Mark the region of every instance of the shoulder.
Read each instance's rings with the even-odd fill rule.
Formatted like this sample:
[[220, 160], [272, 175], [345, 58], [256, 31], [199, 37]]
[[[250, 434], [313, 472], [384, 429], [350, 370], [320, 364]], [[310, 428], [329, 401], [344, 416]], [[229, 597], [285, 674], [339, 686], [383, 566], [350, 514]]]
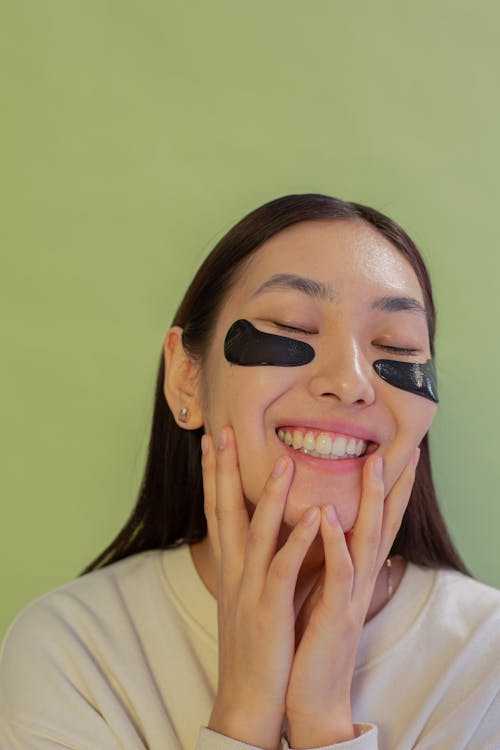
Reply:
[[455, 571], [438, 569], [427, 604], [417, 624], [419, 647], [412, 652], [418, 655], [421, 666], [425, 669], [429, 691], [435, 698], [432, 717], [429, 721], [429, 728], [435, 723], [437, 731], [453, 718], [456, 731], [466, 736], [474, 737], [470, 746], [480, 747], [479, 738], [483, 734], [491, 741], [492, 732], [498, 732], [499, 664], [495, 656], [500, 650], [500, 591]]
[[432, 591], [430, 602], [434, 610], [440, 612], [442, 617], [447, 616], [451, 622], [459, 623], [468, 628], [475, 628], [486, 622], [497, 622], [500, 615], [500, 591], [490, 586], [454, 570], [441, 569], [436, 572], [435, 581]]
[[500, 591], [456, 571], [440, 569], [434, 572], [434, 578], [427, 601], [415, 623], [419, 641], [426, 654], [432, 655], [435, 664], [454, 673], [467, 674], [469, 681], [476, 679], [478, 685], [488, 674], [491, 678], [490, 687], [498, 686], [498, 664], [491, 656], [500, 650]]
[[[473, 659], [476, 648], [500, 647], [500, 592], [493, 588], [455, 570], [425, 567], [408, 562], [404, 576], [392, 599], [364, 628], [360, 645], [359, 666], [371, 664], [385, 654], [392, 654], [396, 659], [407, 653], [419, 653], [426, 663], [440, 663], [454, 659], [460, 653], [469, 654]], [[485, 663], [488, 659], [485, 652]]]
[[426, 747], [454, 746], [451, 738], [474, 738], [469, 746], [466, 741], [460, 747], [483, 747], [480, 738], [485, 737], [484, 747], [491, 746], [491, 738], [498, 729], [499, 664], [495, 656], [500, 650], [500, 591], [453, 570], [426, 568], [409, 563], [400, 585], [389, 602], [374, 619], [367, 623], [362, 638], [354, 689], [358, 717], [378, 716], [380, 729], [394, 740], [387, 745], [400, 747], [401, 738], [396, 738], [399, 731], [410, 732], [406, 739], [415, 731]]
[[140, 620], [151, 616], [151, 608], [159, 598], [163, 585], [161, 559], [162, 551], [154, 550], [129, 557], [107, 567], [94, 571], [48, 593], [28, 605], [13, 621], [5, 637], [0, 654], [0, 703], [21, 690], [25, 695], [31, 691], [30, 676], [42, 673], [48, 689], [63, 678], [74, 684], [84, 684], [87, 673], [95, 670], [102, 654], [108, 661], [119, 644], [129, 644], [141, 627]]
[[142, 612], [165, 602], [169, 595], [169, 587], [166, 573], [171, 565], [181, 572], [189, 559], [188, 548], [178, 547], [166, 550], [152, 550], [133, 555], [103, 568], [95, 570], [49, 592], [30, 603], [14, 620], [7, 632], [2, 649], [2, 657], [13, 643], [25, 638], [28, 645], [42, 635], [46, 639], [47, 634], [54, 631], [60, 636], [72, 630], [78, 630], [82, 633], [99, 622], [99, 627], [113, 629], [122, 621], [125, 614], [135, 612], [140, 616]]
[[7, 633], [5, 642], [8, 644], [12, 638], [17, 638], [29, 628], [31, 636], [35, 636], [38, 626], [45, 625], [50, 621], [59, 626], [74, 619], [78, 621], [92, 617], [92, 612], [98, 610], [102, 613], [112, 615], [114, 609], [126, 606], [127, 598], [139, 592], [141, 583], [144, 579], [153, 580], [159, 551], [150, 551], [124, 559], [107, 567], [93, 571], [51, 591], [33, 601], [14, 619]]
[[500, 591], [471, 577], [454, 570], [441, 568], [435, 569], [425, 568], [409, 563], [406, 576], [407, 585], [405, 602], [408, 606], [411, 597], [419, 598], [419, 605], [416, 611], [417, 615], [414, 623], [420, 631], [432, 630], [435, 639], [440, 637], [444, 641], [460, 641], [471, 638], [476, 632], [490, 633], [492, 637], [500, 637], [499, 623], [500, 619]]
[[166, 560], [189, 559], [182, 547], [174, 550], [154, 550], [135, 555], [81, 577], [47, 594], [28, 605], [17, 617], [9, 628], [0, 653], [0, 722], [18, 732], [27, 732], [26, 736], [48, 737], [66, 747], [115, 747], [114, 733], [134, 733], [129, 716], [133, 715], [135, 704], [147, 707], [146, 715], [154, 715], [162, 728], [164, 722], [160, 698], [156, 699], [158, 675], [164, 675], [166, 668], [158, 656], [163, 654], [166, 629], [174, 633], [182, 628], [165, 575]]
[[96, 653], [106, 654], [106, 658], [119, 657], [128, 645], [138, 649], [143, 641], [154, 642], [164, 627], [178, 623], [181, 628], [187, 617], [183, 607], [183, 597], [191, 594], [194, 598], [199, 592], [190, 593], [197, 579], [187, 545], [165, 550], [152, 550], [131, 556], [103, 568], [91, 572], [48, 593], [29, 604], [14, 620], [7, 632], [0, 653], [0, 691], [7, 672], [12, 679], [25, 671], [18, 667], [41, 660], [48, 662], [65, 661], [65, 669], [95, 657]]

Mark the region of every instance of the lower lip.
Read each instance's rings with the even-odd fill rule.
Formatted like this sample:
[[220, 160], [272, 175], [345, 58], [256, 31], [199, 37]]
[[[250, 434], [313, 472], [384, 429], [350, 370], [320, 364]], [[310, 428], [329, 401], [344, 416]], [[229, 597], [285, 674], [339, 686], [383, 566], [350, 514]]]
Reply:
[[285, 444], [280, 441], [281, 446], [290, 454], [294, 461], [299, 461], [311, 467], [316, 471], [322, 471], [327, 473], [342, 474], [360, 470], [367, 458], [368, 454], [358, 457], [339, 459], [326, 459], [318, 458], [295, 449]]

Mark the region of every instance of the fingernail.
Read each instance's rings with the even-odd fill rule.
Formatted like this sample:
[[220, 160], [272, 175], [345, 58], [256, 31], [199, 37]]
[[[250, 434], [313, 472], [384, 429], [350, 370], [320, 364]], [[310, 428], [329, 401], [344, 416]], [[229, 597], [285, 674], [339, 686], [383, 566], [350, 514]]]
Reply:
[[314, 506], [307, 509], [302, 518], [302, 521], [305, 526], [310, 526], [316, 521], [319, 511], [319, 507]]
[[218, 446], [217, 444], [218, 449], [222, 451], [226, 447], [227, 443], [227, 432], [225, 428], [223, 428], [220, 433], [219, 435], [218, 442]]
[[287, 461], [285, 457], [282, 456], [277, 459], [272, 471], [272, 476], [276, 478], [283, 474], [287, 464]]
[[332, 527], [336, 525], [338, 521], [338, 517], [334, 507], [330, 505], [326, 507], [326, 513], [327, 519], [329, 523]]
[[203, 455], [207, 455], [206, 454], [208, 450], [208, 440], [207, 435], [203, 434], [201, 438], [201, 450]]
[[374, 459], [372, 467], [373, 475], [374, 477], [378, 479], [382, 479], [383, 471], [383, 461], [381, 457], [377, 455]]

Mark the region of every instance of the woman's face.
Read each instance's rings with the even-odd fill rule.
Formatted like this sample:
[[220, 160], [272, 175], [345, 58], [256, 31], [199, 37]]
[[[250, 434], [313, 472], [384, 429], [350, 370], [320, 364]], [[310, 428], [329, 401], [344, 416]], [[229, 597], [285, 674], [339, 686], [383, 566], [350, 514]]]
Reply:
[[[363, 222], [325, 220], [296, 224], [268, 240], [253, 256], [230, 292], [219, 317], [202, 375], [205, 430], [216, 438], [226, 423], [234, 428], [244, 493], [250, 505], [256, 505], [277, 457], [286, 453], [294, 460], [294, 474], [285, 510], [284, 523], [293, 527], [308, 506], [333, 503], [346, 532], [355, 522], [360, 499], [361, 469], [367, 452], [383, 456], [385, 490], [389, 491], [430, 426], [436, 410], [434, 402], [384, 382], [372, 367], [376, 359], [392, 359], [407, 362], [425, 362], [431, 355], [420, 286], [412, 267], [389, 242]], [[224, 340], [229, 327], [238, 319], [248, 319], [258, 330], [308, 342], [316, 352], [311, 362], [295, 367], [261, 365], [252, 367], [229, 364], [224, 355]], [[303, 451], [325, 452], [326, 458]], [[401, 304], [402, 297], [419, 302]]]

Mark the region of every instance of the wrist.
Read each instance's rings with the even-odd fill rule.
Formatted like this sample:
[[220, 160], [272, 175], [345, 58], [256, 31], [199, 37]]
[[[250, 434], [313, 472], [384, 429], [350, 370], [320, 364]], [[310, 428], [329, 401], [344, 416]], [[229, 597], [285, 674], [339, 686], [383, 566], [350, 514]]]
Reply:
[[263, 709], [259, 710], [233, 706], [225, 707], [215, 704], [208, 724], [208, 728], [225, 736], [241, 742], [267, 750], [274, 750], [278, 747], [281, 734], [284, 714]]
[[355, 739], [357, 735], [352, 719], [350, 711], [338, 713], [331, 712], [326, 716], [321, 717], [317, 716], [287, 717], [287, 739], [291, 748], [295, 750], [302, 750], [306, 748], [319, 748]]

